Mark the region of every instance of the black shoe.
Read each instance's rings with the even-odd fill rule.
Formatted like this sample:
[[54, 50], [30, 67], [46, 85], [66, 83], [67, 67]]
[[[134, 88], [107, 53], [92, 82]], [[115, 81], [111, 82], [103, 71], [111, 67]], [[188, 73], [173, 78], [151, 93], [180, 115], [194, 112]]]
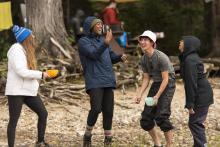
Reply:
[[50, 145], [44, 141], [40, 142], [36, 142], [35, 147], [50, 147]]
[[107, 147], [111, 146], [113, 142], [112, 140], [112, 136], [105, 136], [104, 142], [104, 146]]
[[92, 135], [84, 135], [83, 138], [83, 147], [92, 147], [91, 140]]
[[164, 147], [162, 145], [160, 146], [154, 145], [154, 147]]

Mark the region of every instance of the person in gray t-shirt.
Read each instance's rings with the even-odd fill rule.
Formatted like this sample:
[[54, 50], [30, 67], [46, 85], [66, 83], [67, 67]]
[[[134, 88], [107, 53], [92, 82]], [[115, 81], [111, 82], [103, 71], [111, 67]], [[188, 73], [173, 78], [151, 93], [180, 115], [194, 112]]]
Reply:
[[141, 60], [141, 66], [144, 73], [148, 73], [150, 77], [152, 77], [154, 82], [162, 82], [163, 79], [162, 76], [161, 72], [166, 71], [168, 71], [169, 75], [169, 79], [173, 79], [175, 78], [175, 74], [174, 69], [167, 55], [160, 51], [156, 49], [154, 49], [152, 56], [148, 56], [147, 54], [144, 54]]
[[166, 147], [171, 147], [173, 143], [172, 144], [173, 132], [173, 128], [174, 128], [169, 119], [171, 112], [170, 108], [172, 99], [175, 91], [175, 74], [174, 69], [167, 55], [160, 51], [154, 48], [156, 40], [156, 34], [148, 30], [143, 33], [143, 34], [139, 36], [139, 43], [141, 47], [144, 54], [141, 60], [141, 65], [143, 72], [143, 81], [141, 87], [137, 93], [135, 99], [135, 103], [139, 104], [148, 85], [151, 78], [154, 79], [150, 89], [147, 97], [152, 97], [156, 104], [154, 106], [145, 104], [145, 105], [140, 122], [141, 127], [146, 131], [148, 131], [154, 142], [154, 146], [161, 147], [161, 142], [159, 137], [156, 132], [155, 125], [157, 124], [164, 133], [166, 140]]

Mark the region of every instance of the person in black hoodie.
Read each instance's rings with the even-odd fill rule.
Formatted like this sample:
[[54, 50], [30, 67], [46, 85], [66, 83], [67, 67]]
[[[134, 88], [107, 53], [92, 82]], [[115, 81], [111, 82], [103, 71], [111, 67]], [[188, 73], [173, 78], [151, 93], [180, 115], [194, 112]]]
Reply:
[[183, 80], [184, 84], [186, 100], [185, 108], [187, 108], [189, 112], [189, 120], [188, 125], [191, 132], [193, 136], [194, 142], [194, 147], [207, 147], [207, 142], [205, 133], [205, 129], [204, 122], [206, 119], [208, 112], [209, 106], [214, 103], [213, 96], [213, 92], [209, 82], [208, 81], [204, 72], [204, 65], [196, 51], [200, 47], [201, 43], [199, 39], [197, 37], [191, 36], [184, 36], [182, 40], [180, 41], [179, 45], [179, 49], [181, 53], [179, 56], [180, 64], [180, 74]]

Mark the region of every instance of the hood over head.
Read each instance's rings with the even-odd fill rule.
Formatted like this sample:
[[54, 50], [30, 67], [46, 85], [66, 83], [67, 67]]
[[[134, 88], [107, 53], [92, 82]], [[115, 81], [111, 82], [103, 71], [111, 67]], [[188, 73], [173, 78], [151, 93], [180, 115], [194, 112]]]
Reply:
[[83, 25], [83, 31], [84, 35], [88, 36], [92, 34], [91, 30], [94, 25], [99, 22], [103, 22], [101, 20], [93, 16], [90, 16], [86, 18]]
[[183, 36], [182, 39], [184, 43], [184, 50], [179, 56], [180, 63], [181, 62], [183, 62], [187, 56], [188, 55], [192, 53], [196, 53], [196, 52], [200, 47], [201, 43], [199, 39], [197, 37], [193, 36]]
[[183, 36], [184, 48], [183, 54], [186, 55], [184, 54], [188, 54], [192, 52], [196, 52], [200, 47], [201, 43], [199, 39], [197, 37], [193, 36]]

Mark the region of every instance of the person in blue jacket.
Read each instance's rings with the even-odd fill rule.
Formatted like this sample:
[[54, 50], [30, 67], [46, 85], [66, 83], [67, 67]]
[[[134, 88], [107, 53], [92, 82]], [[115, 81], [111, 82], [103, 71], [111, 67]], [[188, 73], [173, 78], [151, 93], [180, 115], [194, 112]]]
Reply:
[[90, 97], [90, 101], [91, 109], [89, 112], [87, 120], [87, 124], [85, 132], [83, 139], [83, 146], [91, 146], [92, 130], [97, 120], [99, 113], [103, 113], [103, 126], [105, 138], [103, 144], [108, 145], [112, 143], [112, 135], [111, 131], [112, 127], [112, 123], [114, 104], [114, 95], [113, 90], [116, 86], [116, 83], [114, 71], [112, 65], [121, 61], [125, 61], [127, 57], [125, 54], [117, 55], [113, 52], [109, 46], [109, 44], [112, 38], [112, 31], [108, 30], [105, 36], [103, 36], [103, 24], [101, 20], [92, 16], [90, 16], [85, 19], [83, 26], [84, 36], [80, 39], [78, 43], [80, 60], [83, 68], [83, 74], [85, 79], [86, 91]]
[[204, 66], [199, 56], [196, 51], [199, 49], [201, 44], [199, 39], [197, 37], [193, 36], [184, 36], [182, 40], [180, 41], [179, 45], [179, 49], [181, 53], [179, 56], [180, 64], [180, 74], [183, 80], [184, 84], [186, 100], [185, 108], [187, 108], [189, 112], [189, 120], [188, 124], [194, 140], [194, 147], [206, 147], [208, 146], [206, 137], [205, 132], [205, 128], [204, 123], [206, 119], [208, 112], [209, 106], [214, 103], [213, 96], [213, 92], [209, 82], [208, 81], [204, 72]]

